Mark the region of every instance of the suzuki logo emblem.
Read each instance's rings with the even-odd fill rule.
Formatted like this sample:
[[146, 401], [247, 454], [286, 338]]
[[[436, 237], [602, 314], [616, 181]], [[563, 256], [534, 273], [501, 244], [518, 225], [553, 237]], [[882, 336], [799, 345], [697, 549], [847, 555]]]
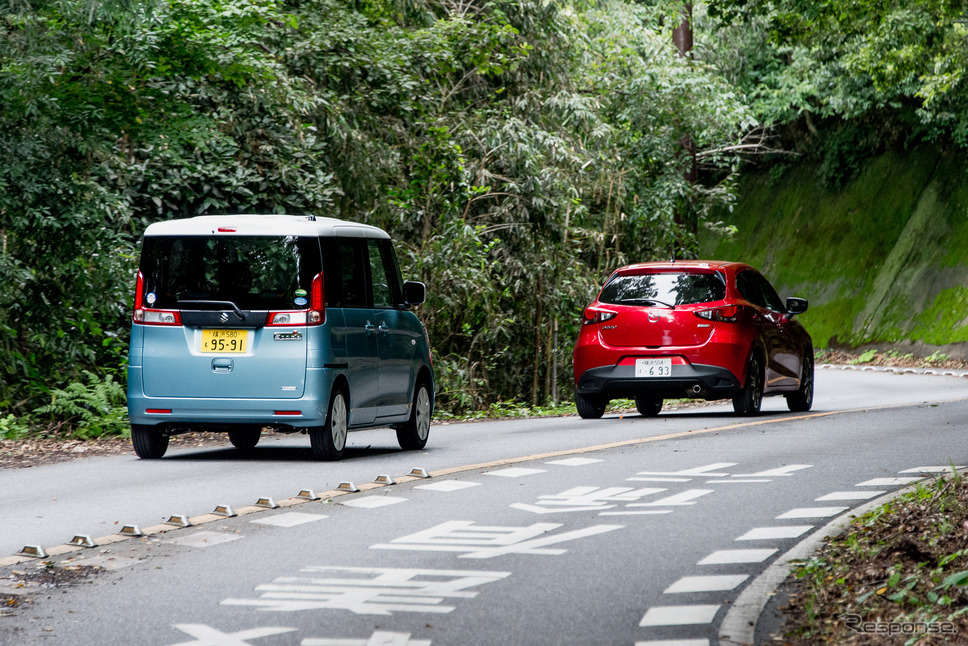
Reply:
[[650, 323], [654, 323], [658, 322], [660, 318], [658, 314], [650, 312], [648, 315], [648, 320]]
[[222, 312], [219, 318], [222, 323], [226, 323], [228, 321], [229, 317], [227, 312]]

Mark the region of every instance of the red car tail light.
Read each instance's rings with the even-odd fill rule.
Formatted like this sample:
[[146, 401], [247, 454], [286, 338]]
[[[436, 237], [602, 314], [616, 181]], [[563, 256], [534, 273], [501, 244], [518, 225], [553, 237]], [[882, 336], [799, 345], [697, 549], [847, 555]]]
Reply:
[[138, 271], [137, 282], [133, 314], [132, 318], [135, 323], [149, 325], [157, 325], [178, 326], [182, 325], [180, 312], [176, 310], [169, 310], [151, 309], [143, 307], [144, 279], [142, 272]]
[[325, 310], [323, 284], [323, 274], [319, 273], [313, 279], [310, 292], [309, 309], [296, 311], [270, 311], [267, 315], [266, 326], [319, 325], [325, 320]]
[[742, 308], [736, 304], [708, 309], [700, 310], [695, 312], [696, 316], [707, 320], [719, 322], [734, 322], [738, 320]]
[[616, 312], [605, 310], [599, 310], [591, 308], [584, 310], [582, 322], [583, 325], [591, 325], [598, 324], [611, 319], [617, 316]]

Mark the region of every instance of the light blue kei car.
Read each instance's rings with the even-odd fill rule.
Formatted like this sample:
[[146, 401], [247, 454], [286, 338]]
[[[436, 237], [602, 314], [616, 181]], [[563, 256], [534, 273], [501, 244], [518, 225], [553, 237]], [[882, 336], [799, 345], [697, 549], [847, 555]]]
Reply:
[[426, 330], [410, 308], [426, 300], [422, 282], [403, 282], [390, 236], [376, 227], [328, 218], [270, 215], [198, 216], [152, 224], [145, 230], [136, 290], [128, 369], [128, 405], [134, 449], [141, 459], [157, 459], [165, 455], [171, 435], [194, 431], [225, 431], [236, 448], [252, 449], [267, 426], [281, 432], [307, 432], [315, 459], [336, 460], [343, 456], [348, 431], [383, 426], [393, 427], [402, 449], [420, 449], [426, 446], [434, 403], [434, 376]]

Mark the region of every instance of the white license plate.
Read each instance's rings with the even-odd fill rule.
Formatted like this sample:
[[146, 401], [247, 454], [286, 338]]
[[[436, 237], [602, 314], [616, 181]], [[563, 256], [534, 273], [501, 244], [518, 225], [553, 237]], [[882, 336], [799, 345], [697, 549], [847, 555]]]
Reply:
[[670, 377], [672, 365], [671, 359], [636, 359], [635, 364], [635, 378], [653, 378]]

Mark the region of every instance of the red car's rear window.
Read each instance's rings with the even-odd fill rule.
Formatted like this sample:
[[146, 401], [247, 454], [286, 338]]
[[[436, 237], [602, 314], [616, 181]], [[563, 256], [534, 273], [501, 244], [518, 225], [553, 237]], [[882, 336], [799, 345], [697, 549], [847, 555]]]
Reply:
[[599, 302], [613, 304], [632, 304], [676, 306], [677, 305], [706, 303], [725, 299], [726, 288], [723, 276], [718, 272], [680, 272], [649, 273], [633, 275], [617, 275], [605, 285], [599, 298]]

